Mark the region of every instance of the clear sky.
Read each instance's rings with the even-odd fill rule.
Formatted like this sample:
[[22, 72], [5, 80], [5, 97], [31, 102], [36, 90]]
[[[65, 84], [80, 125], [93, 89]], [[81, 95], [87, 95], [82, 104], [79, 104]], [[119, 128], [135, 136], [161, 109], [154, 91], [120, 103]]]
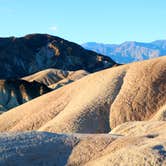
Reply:
[[31, 33], [46, 33], [58, 36], [81, 44], [86, 42], [115, 43], [120, 43], [126, 41], [142, 41], [146, 42], [161, 39], [166, 39], [166, 0], [0, 0], [0, 37], [13, 36], [22, 36]]

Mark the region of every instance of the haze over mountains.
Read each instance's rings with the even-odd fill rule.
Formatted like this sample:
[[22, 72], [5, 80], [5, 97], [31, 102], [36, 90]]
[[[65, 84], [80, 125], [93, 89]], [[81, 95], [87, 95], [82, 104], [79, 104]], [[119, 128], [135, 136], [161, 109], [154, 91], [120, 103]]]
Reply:
[[106, 55], [110, 57], [115, 61], [122, 64], [125, 63], [131, 63], [131, 62], [144, 60], [154, 58], [161, 56], [166, 55], [166, 40], [157, 40], [149, 43], [137, 42], [133, 41], [125, 42], [121, 44], [104, 44], [100, 43], [90, 42], [83, 44], [82, 45], [84, 48], [98, 52], [98, 53]]
[[61, 166], [99, 166], [103, 165], [110, 166], [141, 166], [145, 165], [150, 166], [162, 166], [166, 165], [166, 84], [166, 56], [154, 58], [149, 60], [122, 65], [120, 65], [110, 58], [98, 53], [92, 51], [88, 51], [80, 46], [60, 38], [44, 34], [34, 34], [19, 38], [0, 38], [0, 75], [2, 79], [0, 82], [0, 107], [1, 111], [0, 120], [0, 165], [4, 166], [8, 165], [17, 166], [31, 166], [45, 165], [52, 166], [56, 165]]

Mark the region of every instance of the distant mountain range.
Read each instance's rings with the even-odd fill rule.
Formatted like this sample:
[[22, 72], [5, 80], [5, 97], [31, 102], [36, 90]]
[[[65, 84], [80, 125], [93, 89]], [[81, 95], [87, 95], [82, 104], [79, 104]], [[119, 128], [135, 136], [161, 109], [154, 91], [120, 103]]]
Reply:
[[148, 43], [144, 43], [132, 41], [126, 42], [123, 43], [118, 45], [116, 44], [106, 44], [91, 42], [85, 43], [81, 45], [86, 49], [95, 51], [101, 54], [107, 55], [108, 56], [118, 63], [129, 63], [135, 61], [139, 61], [157, 57], [161, 56], [166, 55], [166, 40], [158, 40]]

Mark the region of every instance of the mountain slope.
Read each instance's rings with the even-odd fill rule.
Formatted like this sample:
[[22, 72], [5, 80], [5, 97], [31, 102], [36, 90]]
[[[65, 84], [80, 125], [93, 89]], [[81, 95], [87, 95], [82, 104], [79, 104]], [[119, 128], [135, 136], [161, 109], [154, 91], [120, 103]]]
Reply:
[[166, 57], [162, 57], [151, 60], [129, 64], [105, 70], [91, 74], [77, 81], [42, 96], [9, 111], [0, 116], [0, 131], [21, 131], [32, 130], [49, 131], [59, 133], [65, 132], [70, 133], [70, 132], [87, 133], [107, 133], [120, 124], [128, 121], [141, 120], [151, 120], [155, 115], [166, 103], [166, 95], [165, 97], [166, 89]]
[[81, 45], [84, 47], [84, 48], [98, 52], [98, 53], [106, 55], [110, 57], [116, 61], [117, 62], [122, 64], [125, 63], [130, 63], [134, 61], [139, 61], [153, 58], [161, 56], [166, 55], [166, 40], [159, 40], [149, 43], [131, 42], [125, 42], [121, 44], [118, 45], [114, 44], [103, 44], [92, 42], [86, 43]]
[[113, 66], [117, 64], [108, 57], [95, 53], [96, 52], [86, 50], [80, 46], [76, 44], [60, 38], [54, 36], [43, 34], [32, 34], [24, 37], [17, 38], [13, 37], [7, 38], [0, 38], [0, 79], [13, 78], [18, 78], [26, 76], [44, 69], [53, 68], [64, 70], [73, 71], [81, 69], [90, 72], [92, 72]]

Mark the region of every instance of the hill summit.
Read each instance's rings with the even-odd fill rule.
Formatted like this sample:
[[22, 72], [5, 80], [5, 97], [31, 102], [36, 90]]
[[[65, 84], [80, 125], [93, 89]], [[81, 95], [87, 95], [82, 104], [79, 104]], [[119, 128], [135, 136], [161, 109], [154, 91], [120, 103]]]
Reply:
[[53, 68], [73, 71], [82, 69], [87, 71], [92, 72], [97, 71], [117, 64], [110, 58], [94, 52], [86, 50], [82, 47], [77, 44], [68, 41], [61, 38], [45, 34], [31, 34], [23, 37], [18, 38], [14, 37], [4, 38], [0, 38], [0, 79], [13, 78], [18, 78], [49, 68]]

